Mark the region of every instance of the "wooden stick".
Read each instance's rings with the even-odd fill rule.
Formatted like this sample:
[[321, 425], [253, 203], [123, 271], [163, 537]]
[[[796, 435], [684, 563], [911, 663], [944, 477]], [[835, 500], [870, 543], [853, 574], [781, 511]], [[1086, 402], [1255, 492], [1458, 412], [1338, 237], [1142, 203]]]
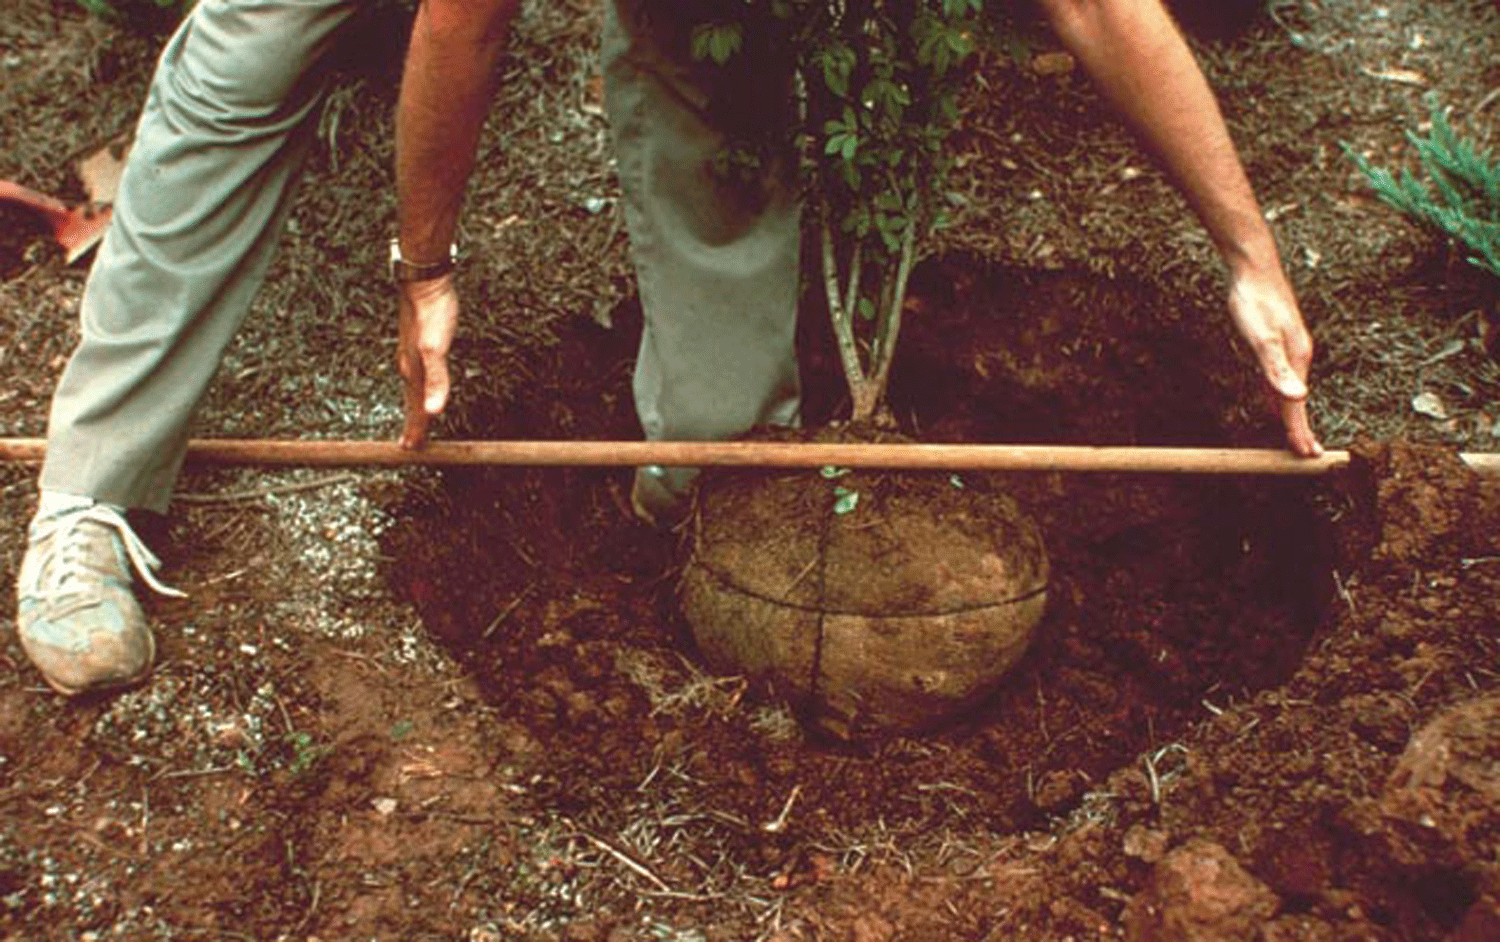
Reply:
[[[1348, 451], [1329, 451], [1317, 459], [1304, 459], [1276, 449], [1063, 446], [1053, 445], [724, 442], [561, 441], [435, 441], [419, 452], [385, 441], [233, 439], [208, 439], [189, 442], [188, 459], [202, 463], [316, 466], [481, 465], [518, 466], [676, 466], [835, 467], [962, 471], [975, 470], [1287, 475], [1320, 475], [1349, 465]], [[39, 462], [45, 455], [44, 439], [0, 438], [0, 462]], [[1459, 456], [1480, 474], [1500, 475], [1500, 453], [1466, 453]]]

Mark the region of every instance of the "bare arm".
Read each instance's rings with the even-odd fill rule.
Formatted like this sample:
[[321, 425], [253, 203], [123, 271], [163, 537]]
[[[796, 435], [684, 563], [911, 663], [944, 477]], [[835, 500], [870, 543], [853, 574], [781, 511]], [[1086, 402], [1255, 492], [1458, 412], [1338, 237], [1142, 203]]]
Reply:
[[1161, 159], [1208, 231], [1230, 272], [1230, 311], [1236, 325], [1254, 351], [1270, 387], [1277, 396], [1290, 447], [1299, 454], [1314, 455], [1322, 450], [1306, 419], [1307, 378], [1313, 347], [1279, 258], [1274, 239], [1258, 205], [1212, 93], [1189, 48], [1159, 0], [1041, 0], [1061, 39]]
[[[520, 0], [423, 0], [414, 23], [397, 107], [396, 140], [397, 233], [404, 259], [419, 264], [441, 261], [451, 246], [481, 131], [492, 101], [496, 68]], [[450, 275], [401, 285], [399, 291], [400, 327], [397, 359], [403, 376], [406, 419], [401, 442], [409, 448], [424, 444], [429, 423], [446, 405], [450, 384], [446, 359], [458, 318], [458, 301]]]

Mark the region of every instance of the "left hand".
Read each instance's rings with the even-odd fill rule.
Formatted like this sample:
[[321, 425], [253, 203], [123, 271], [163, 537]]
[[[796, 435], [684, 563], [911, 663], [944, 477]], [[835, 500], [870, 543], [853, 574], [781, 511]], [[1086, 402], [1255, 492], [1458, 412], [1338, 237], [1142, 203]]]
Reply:
[[1303, 457], [1317, 457], [1324, 451], [1311, 428], [1307, 410], [1308, 387], [1307, 382], [1314, 345], [1303, 321], [1294, 294], [1278, 265], [1269, 270], [1245, 269], [1232, 273], [1228, 305], [1234, 324], [1252, 349], [1268, 385], [1275, 397], [1290, 449]]
[[418, 449], [425, 445], [431, 420], [444, 410], [450, 391], [450, 376], [446, 359], [455, 333], [459, 311], [459, 304], [451, 274], [425, 281], [409, 282], [398, 284], [399, 324], [397, 360], [402, 378], [405, 420], [400, 442], [403, 448]]

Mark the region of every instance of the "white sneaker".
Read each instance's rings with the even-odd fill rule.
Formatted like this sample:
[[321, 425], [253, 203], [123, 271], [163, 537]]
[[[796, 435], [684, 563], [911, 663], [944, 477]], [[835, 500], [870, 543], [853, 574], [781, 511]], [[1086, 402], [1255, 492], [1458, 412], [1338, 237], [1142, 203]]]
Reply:
[[634, 475], [630, 497], [632, 510], [638, 521], [658, 530], [675, 530], [687, 517], [691, 506], [688, 498], [673, 493], [667, 486], [667, 471], [659, 466], [652, 465], [636, 468]]
[[110, 506], [83, 501], [59, 511], [40, 511], [29, 528], [29, 540], [17, 579], [17, 627], [23, 649], [51, 687], [68, 696], [117, 688], [140, 681], [150, 672], [154, 660], [155, 642], [132, 589], [133, 571], [158, 594], [180, 597], [184, 594], [163, 584], [153, 575], [160, 562], [131, 528], [120, 511]]

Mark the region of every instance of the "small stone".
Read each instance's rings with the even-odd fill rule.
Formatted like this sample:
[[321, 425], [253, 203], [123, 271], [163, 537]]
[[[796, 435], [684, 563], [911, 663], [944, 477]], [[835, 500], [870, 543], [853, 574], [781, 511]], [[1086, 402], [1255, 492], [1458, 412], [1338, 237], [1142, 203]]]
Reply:
[[1448, 415], [1446, 408], [1442, 400], [1437, 394], [1430, 391], [1425, 391], [1415, 396], [1411, 401], [1411, 405], [1414, 411], [1421, 415], [1440, 420], [1446, 419]]

